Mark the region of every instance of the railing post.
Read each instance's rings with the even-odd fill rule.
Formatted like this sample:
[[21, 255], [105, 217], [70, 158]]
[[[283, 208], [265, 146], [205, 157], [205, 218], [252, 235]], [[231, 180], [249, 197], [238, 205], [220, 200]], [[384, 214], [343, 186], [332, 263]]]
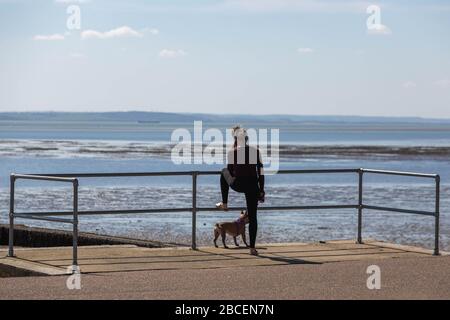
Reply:
[[363, 175], [364, 171], [363, 169], [359, 169], [358, 174], [359, 178], [358, 191], [358, 225], [357, 238], [357, 242], [358, 244], [362, 244], [362, 223], [363, 203]]
[[9, 245], [8, 256], [10, 257], [14, 257], [14, 210], [15, 198], [14, 200], [15, 194], [15, 182], [16, 178], [14, 174], [11, 174], [10, 179], [10, 199], [9, 220]]
[[191, 246], [194, 251], [197, 247], [196, 242], [196, 222], [197, 202], [197, 180], [198, 172], [193, 172], [192, 175], [192, 242]]
[[440, 177], [438, 174], [435, 179], [436, 186], [435, 203], [435, 240], [434, 255], [438, 255], [440, 254], [439, 249], [439, 228], [440, 208]]
[[79, 184], [77, 179], [76, 178], [73, 182], [73, 260], [72, 264], [73, 272], [75, 272], [77, 268], [78, 264], [78, 188]]

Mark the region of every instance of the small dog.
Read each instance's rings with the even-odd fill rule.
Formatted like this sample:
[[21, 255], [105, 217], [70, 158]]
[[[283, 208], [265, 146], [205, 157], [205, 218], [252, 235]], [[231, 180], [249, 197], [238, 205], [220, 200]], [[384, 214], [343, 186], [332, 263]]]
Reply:
[[220, 234], [221, 235], [224, 248], [228, 248], [225, 241], [226, 237], [226, 234], [233, 236], [234, 242], [237, 247], [239, 247], [236, 238], [240, 235], [246, 247], [250, 247], [249, 246], [246, 241], [246, 226], [249, 222], [248, 214], [247, 211], [242, 211], [239, 218], [233, 222], [223, 222], [215, 224], [214, 233], [214, 244], [217, 249], [218, 246], [216, 242]]

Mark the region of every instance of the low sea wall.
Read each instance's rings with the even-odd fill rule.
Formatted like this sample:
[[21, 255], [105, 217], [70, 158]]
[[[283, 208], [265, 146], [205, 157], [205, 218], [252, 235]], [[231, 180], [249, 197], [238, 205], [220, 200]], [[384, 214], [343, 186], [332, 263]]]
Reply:
[[[14, 232], [14, 245], [20, 247], [51, 247], [72, 246], [72, 233], [68, 231], [31, 227], [20, 225], [15, 225]], [[118, 237], [80, 232], [78, 238], [78, 246], [101, 245], [133, 245], [152, 248], [170, 247], [176, 245], [155, 241], [151, 241], [134, 239], [122, 237]], [[7, 246], [9, 237], [9, 226], [0, 224], [0, 245]]]

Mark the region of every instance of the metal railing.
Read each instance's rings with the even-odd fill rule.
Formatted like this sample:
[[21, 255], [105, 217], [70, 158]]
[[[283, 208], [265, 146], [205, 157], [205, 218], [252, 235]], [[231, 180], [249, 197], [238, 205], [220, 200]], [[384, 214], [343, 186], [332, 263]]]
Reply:
[[[123, 173], [85, 173], [63, 174], [11, 174], [10, 181], [10, 209], [9, 216], [10, 220], [9, 239], [9, 257], [14, 256], [14, 218], [30, 219], [69, 223], [73, 224], [73, 265], [77, 266], [78, 228], [78, 216], [85, 215], [162, 213], [175, 212], [192, 212], [192, 237], [191, 246], [194, 251], [197, 247], [196, 240], [196, 219], [197, 212], [216, 211], [216, 207], [197, 207], [197, 177], [203, 175], [219, 175], [221, 171], [179, 171], [177, 172], [145, 172]], [[392, 212], [396, 212], [431, 216], [435, 217], [435, 234], [434, 255], [439, 255], [439, 232], [440, 198], [440, 176], [436, 174], [428, 174], [409, 172], [392, 171], [365, 169], [358, 169], [289, 170], [280, 170], [277, 174], [336, 174], [353, 173], [358, 175], [358, 203], [351, 204], [293, 206], [262, 206], [257, 209], [261, 211], [288, 210], [344, 209], [358, 209], [357, 243], [362, 243], [362, 221], [364, 209]], [[155, 176], [192, 176], [192, 206], [181, 208], [137, 209], [113, 210], [100, 210], [82, 211], [78, 210], [78, 178], [132, 177], [153, 177]], [[376, 174], [427, 178], [435, 180], [435, 206], [434, 211], [429, 211], [369, 205], [363, 203], [363, 174]], [[48, 212], [29, 212], [15, 213], [15, 182], [20, 179], [65, 182], [73, 184], [73, 211]], [[241, 210], [246, 208], [236, 207], [230, 207], [229, 210]], [[72, 219], [56, 218], [59, 216], [72, 216]]]

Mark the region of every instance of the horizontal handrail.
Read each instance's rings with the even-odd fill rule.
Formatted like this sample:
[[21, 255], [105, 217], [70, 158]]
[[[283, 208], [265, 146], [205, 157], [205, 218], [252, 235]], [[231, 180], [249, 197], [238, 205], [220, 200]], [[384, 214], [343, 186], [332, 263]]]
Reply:
[[[197, 176], [206, 175], [217, 175], [221, 173], [221, 171], [167, 171], [165, 172], [127, 172], [113, 173], [109, 172], [101, 173], [58, 173], [36, 174], [13, 174], [11, 175], [17, 178], [35, 180], [73, 181], [73, 178], [90, 178], [113, 177], [139, 177], [162, 176], [191, 176], [195, 173]], [[280, 174], [317, 174], [340, 173], [356, 173], [360, 172], [386, 175], [407, 176], [413, 177], [432, 178], [434, 179], [439, 178], [439, 174], [432, 174], [400, 171], [369, 169], [360, 168], [356, 169], [324, 169], [280, 170], [275, 173]], [[66, 177], [69, 180], [65, 180]]]
[[[157, 213], [191, 212], [193, 208], [191, 207], [185, 207], [183, 208], [166, 208], [144, 209], [107, 210], [96, 210], [78, 211], [78, 215], [109, 215], [132, 214]], [[295, 210], [334, 209], [356, 209], [360, 206], [356, 205], [312, 205], [308, 206], [266, 206], [258, 207], [258, 211], [264, 211], [287, 210], [285, 211]], [[39, 216], [68, 216], [74, 213], [71, 211], [60, 211], [58, 212], [21, 212], [20, 215]], [[222, 211], [214, 207], [196, 207], [197, 212], [203, 212]], [[233, 211], [245, 210], [247, 207], [229, 207], [228, 210]]]
[[[29, 219], [46, 221], [55, 222], [65, 223], [72, 224], [74, 223], [74, 220], [70, 219], [53, 218], [51, 214], [51, 216], [30, 214], [26, 213], [15, 213], [14, 216], [20, 218], [24, 218]], [[66, 215], [73, 215], [73, 212], [70, 212], [70, 213]]]
[[73, 183], [77, 181], [77, 179], [73, 177], [59, 177], [55, 175], [46, 175], [26, 174], [14, 174], [14, 173], [10, 176], [14, 179], [36, 180], [49, 181], [64, 182]]
[[[44, 174], [28, 174], [23, 176], [36, 177], [42, 177], [40, 176], [48, 177], [71, 178], [97, 178], [104, 177], [138, 177], [161, 176], [191, 176], [195, 174], [198, 176], [203, 175], [217, 175], [221, 173], [221, 171], [166, 171], [164, 172], [128, 172], [112, 173], [108, 172], [102, 173], [66, 173]], [[302, 170], [280, 170], [275, 173], [279, 174], [297, 174], [338, 173], [356, 173], [363, 169], [306, 169]]]
[[[142, 177], [155, 176], [190, 176], [196, 171], [170, 171], [166, 172], [127, 172], [113, 173], [109, 172], [101, 173], [66, 173], [44, 174], [26, 174], [32, 176], [48, 176], [66, 178], [76, 177], [77, 178], [85, 178], [108, 177], [137, 177], [144, 176]], [[211, 174], [217, 174], [221, 172], [212, 172], [211, 170]]]
[[437, 174], [432, 174], [418, 173], [412, 172], [396, 171], [382, 170], [366, 169], [362, 169], [363, 172], [368, 173], [379, 174], [388, 175], [407, 176], [413, 177], [432, 178], [437, 178], [440, 176]]
[[380, 211], [385, 211], [403, 213], [407, 213], [414, 214], [431, 216], [435, 216], [435, 212], [419, 210], [408, 209], [396, 208], [380, 206], [368, 205], [363, 205], [363, 209], [368, 209]]

